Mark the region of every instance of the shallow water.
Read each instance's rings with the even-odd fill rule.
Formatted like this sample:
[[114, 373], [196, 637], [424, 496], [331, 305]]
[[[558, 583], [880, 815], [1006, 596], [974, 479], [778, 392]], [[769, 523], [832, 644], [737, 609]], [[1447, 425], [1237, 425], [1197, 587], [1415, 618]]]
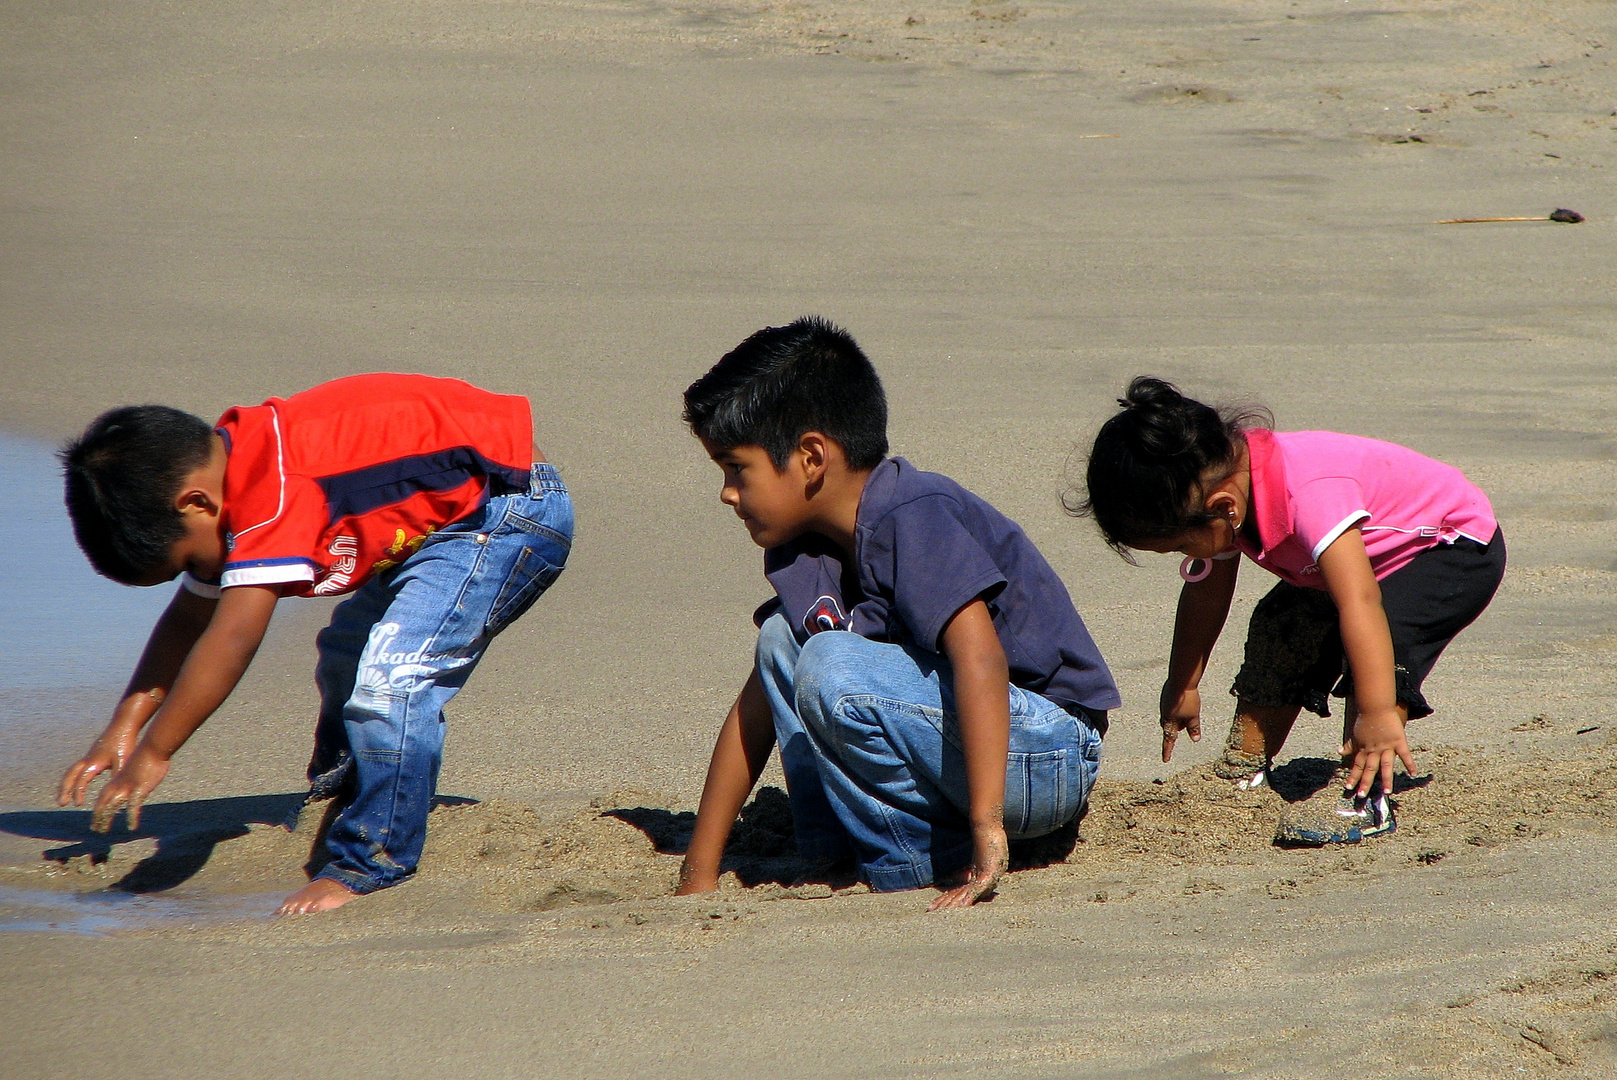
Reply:
[[[121, 586], [96, 575], [76, 546], [63, 505], [59, 466], [50, 445], [0, 432], [0, 492], [4, 492], [4, 508], [0, 515], [0, 590], [0, 691], [31, 690], [47, 691], [92, 687], [119, 688], [129, 676], [151, 627], [172, 596], [175, 586], [166, 585], [145, 589]], [[10, 739], [9, 709], [0, 710], [0, 739]]]
[[96, 575], [76, 546], [62, 501], [60, 470], [49, 444], [0, 432], [0, 549], [8, 556], [0, 561], [0, 787], [12, 797], [37, 787], [41, 776], [53, 776], [82, 753], [108, 716], [142, 649], [149, 630], [174, 593], [175, 585], [143, 589], [120, 586]]
[[76, 892], [0, 887], [0, 932], [48, 932], [103, 936], [126, 931], [272, 917], [284, 894], [278, 893], [221, 896], [136, 894], [111, 890]]

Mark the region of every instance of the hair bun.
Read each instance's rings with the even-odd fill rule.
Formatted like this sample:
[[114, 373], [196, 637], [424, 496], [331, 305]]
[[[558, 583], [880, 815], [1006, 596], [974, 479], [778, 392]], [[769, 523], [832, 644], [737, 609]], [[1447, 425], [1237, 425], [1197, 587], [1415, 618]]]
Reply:
[[1119, 404], [1128, 410], [1158, 410], [1180, 406], [1187, 400], [1172, 384], [1152, 376], [1137, 376], [1130, 382], [1124, 398], [1117, 399]]
[[1178, 537], [1213, 520], [1202, 494], [1227, 479], [1240, 466], [1240, 444], [1245, 430], [1267, 420], [1267, 413], [1254, 407], [1221, 410], [1185, 396], [1171, 383], [1145, 374], [1132, 379], [1119, 403], [1122, 408], [1101, 425], [1087, 464], [1087, 499], [1067, 502], [1069, 511], [1092, 514], [1108, 544], [1126, 556], [1129, 548]]

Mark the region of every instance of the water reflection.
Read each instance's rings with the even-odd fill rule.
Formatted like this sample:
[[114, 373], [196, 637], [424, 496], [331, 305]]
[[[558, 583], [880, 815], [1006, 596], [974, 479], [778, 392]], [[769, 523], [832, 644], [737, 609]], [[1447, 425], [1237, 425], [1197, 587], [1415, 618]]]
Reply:
[[112, 890], [73, 892], [0, 886], [0, 932], [50, 932], [103, 936], [117, 932], [171, 926], [270, 918], [283, 897], [282, 892], [233, 896], [206, 896], [144, 895]]

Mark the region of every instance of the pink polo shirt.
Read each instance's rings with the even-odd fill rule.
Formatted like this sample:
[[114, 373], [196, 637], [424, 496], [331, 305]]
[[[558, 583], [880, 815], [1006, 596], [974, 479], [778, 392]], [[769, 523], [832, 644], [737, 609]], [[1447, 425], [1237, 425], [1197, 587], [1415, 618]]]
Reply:
[[1262, 546], [1238, 536], [1236, 548], [1281, 578], [1298, 586], [1325, 588], [1316, 560], [1347, 529], [1359, 525], [1375, 577], [1381, 581], [1406, 565], [1421, 551], [1465, 537], [1487, 545], [1498, 527], [1488, 498], [1457, 469], [1398, 445], [1368, 438], [1321, 431], [1278, 433], [1260, 429], [1247, 432], [1252, 478], [1251, 508]]

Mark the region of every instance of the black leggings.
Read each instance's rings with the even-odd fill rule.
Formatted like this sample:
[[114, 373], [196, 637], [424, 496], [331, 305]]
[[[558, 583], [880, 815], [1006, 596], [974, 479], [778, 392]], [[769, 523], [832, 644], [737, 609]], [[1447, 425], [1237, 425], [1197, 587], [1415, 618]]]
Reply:
[[[1407, 707], [1411, 720], [1431, 714], [1420, 686], [1449, 642], [1485, 610], [1502, 580], [1507, 558], [1503, 531], [1496, 531], [1486, 546], [1466, 538], [1428, 549], [1379, 584], [1393, 644], [1397, 700]], [[1327, 592], [1281, 582], [1257, 603], [1250, 620], [1244, 661], [1230, 692], [1253, 706], [1301, 706], [1321, 716], [1330, 716], [1327, 694], [1342, 697], [1352, 692], [1352, 676], [1342, 647], [1338, 611]]]

